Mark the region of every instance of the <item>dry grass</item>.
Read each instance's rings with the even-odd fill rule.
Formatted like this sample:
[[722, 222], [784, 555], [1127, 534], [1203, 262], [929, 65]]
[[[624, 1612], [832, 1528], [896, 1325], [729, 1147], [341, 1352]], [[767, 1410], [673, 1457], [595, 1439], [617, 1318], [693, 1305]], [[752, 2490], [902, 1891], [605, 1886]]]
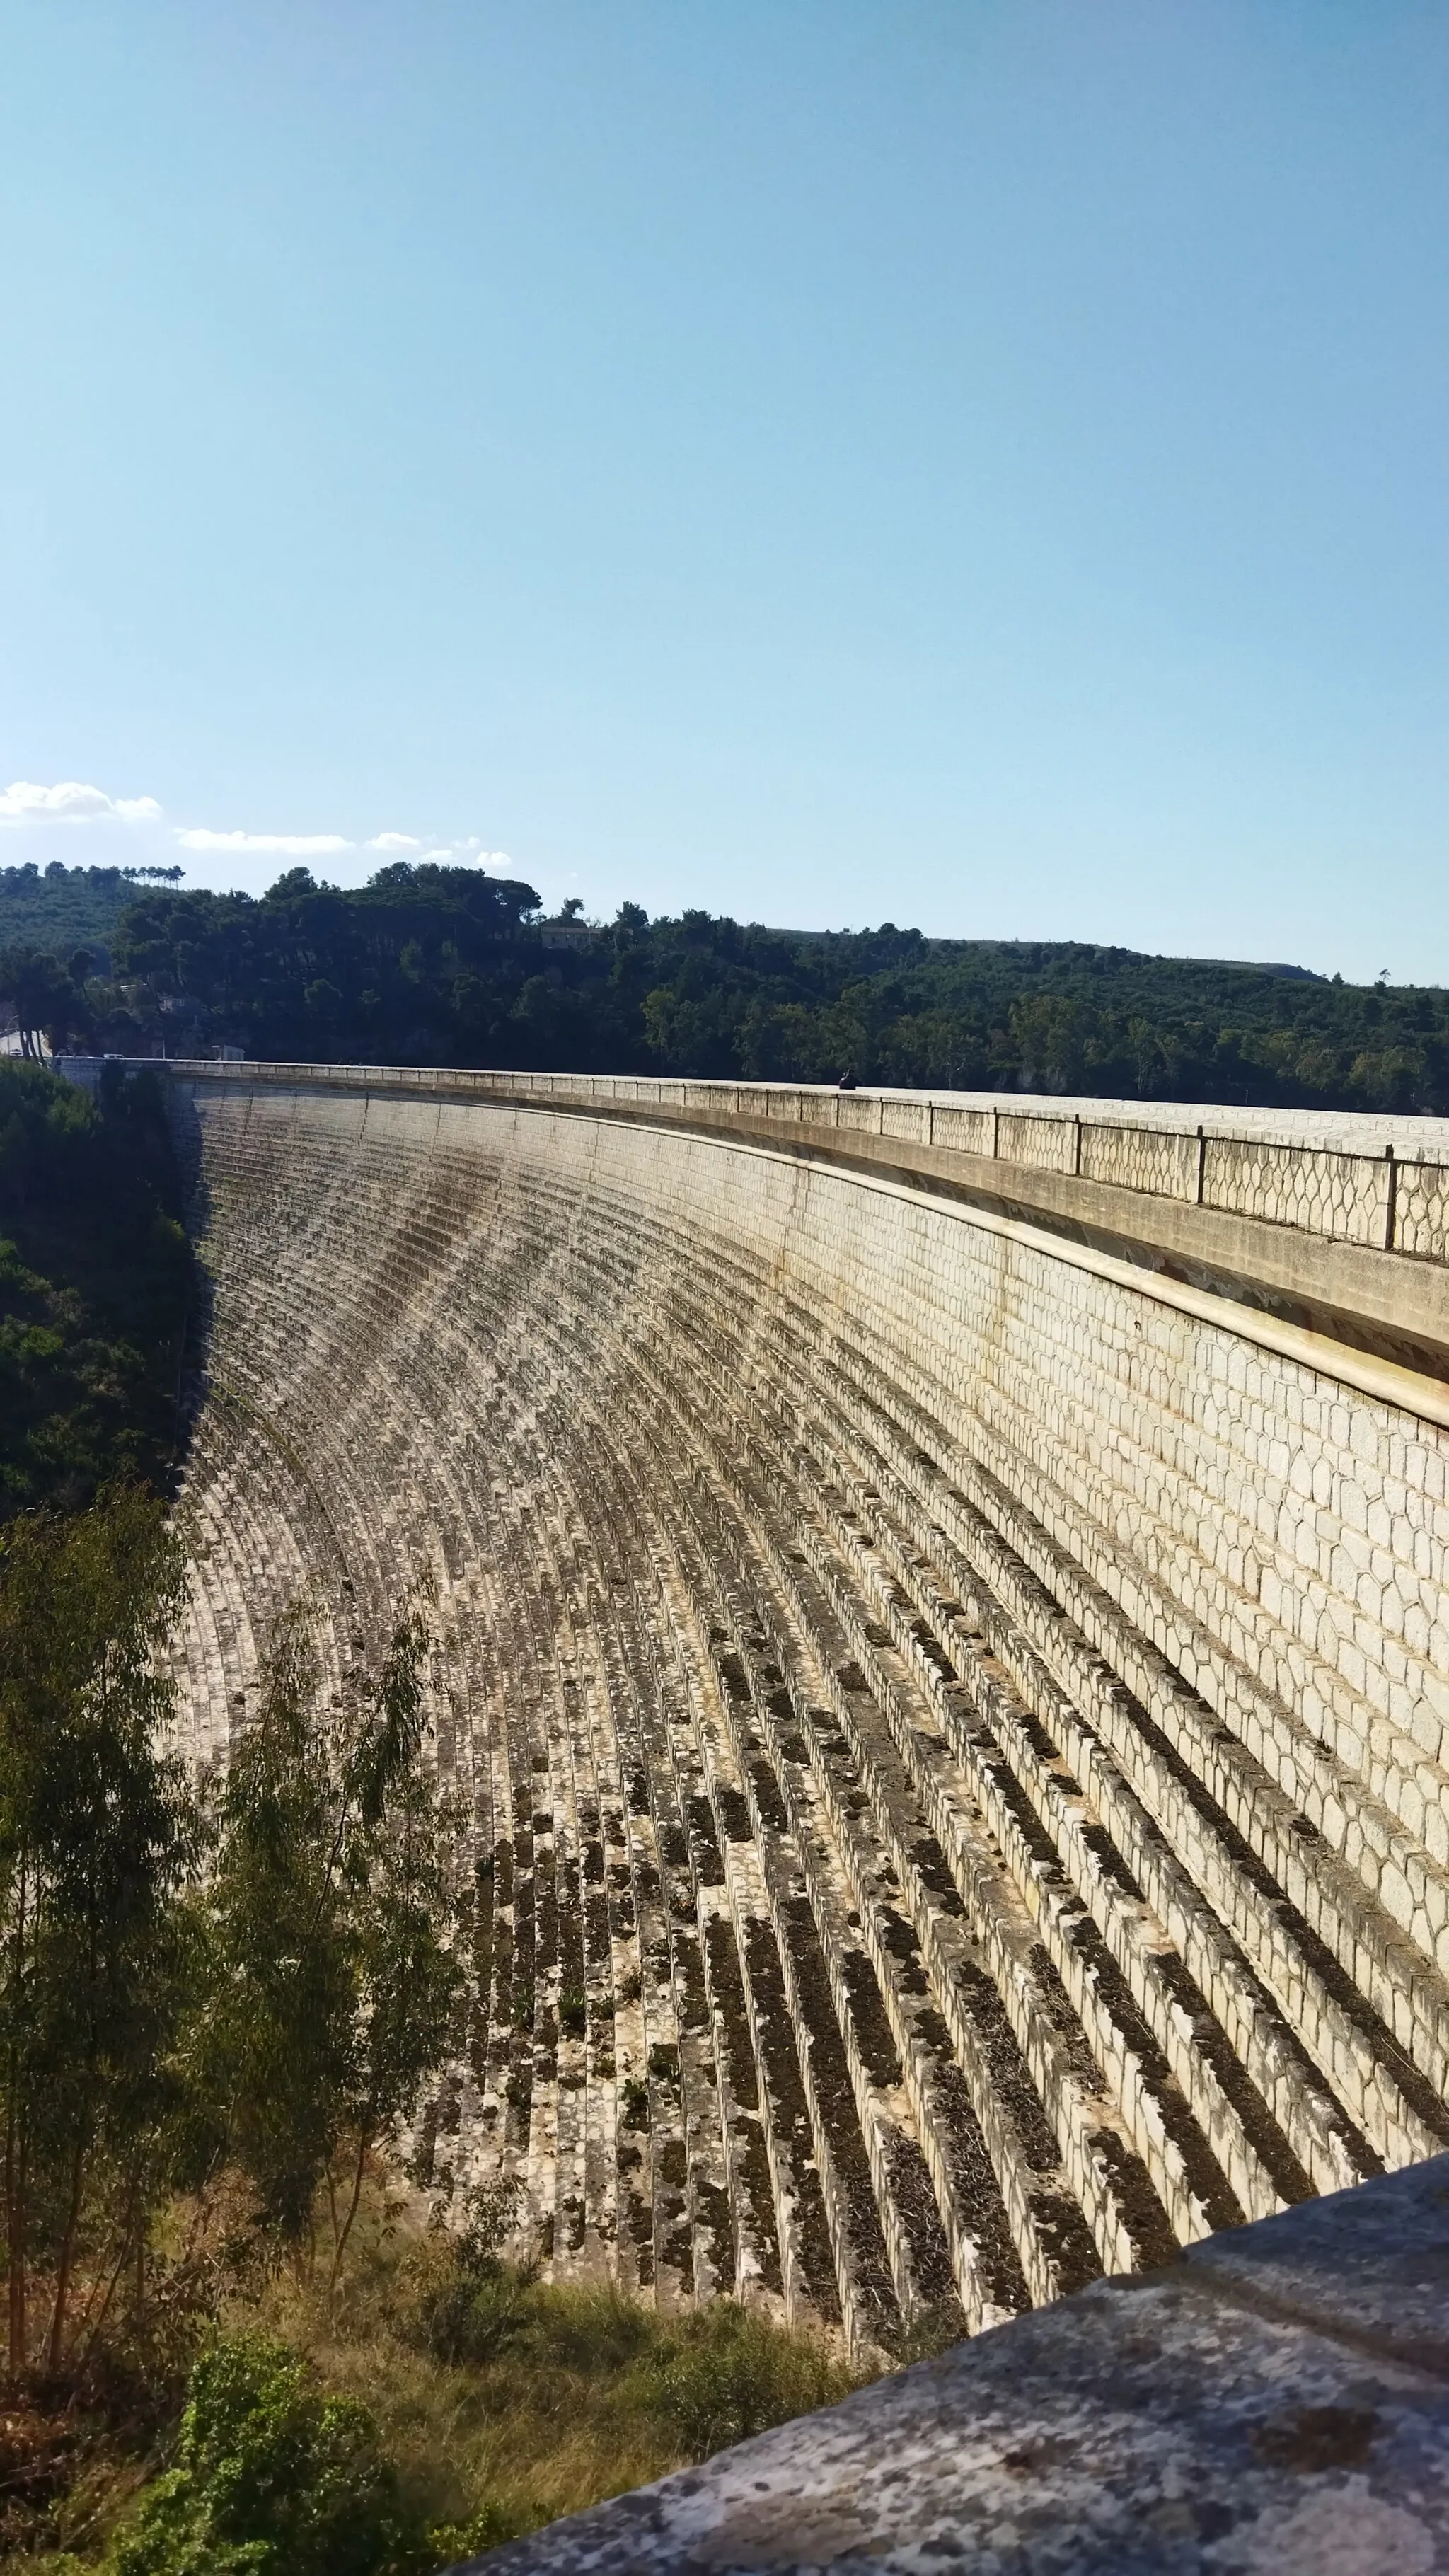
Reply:
[[[378, 2449], [395, 2469], [409, 2527], [434, 2534], [435, 2565], [603, 2501], [790, 2416], [833, 2401], [861, 2383], [835, 2342], [785, 2329], [725, 2301], [670, 2321], [604, 2287], [555, 2287], [420, 2219], [378, 2188], [361, 2211], [341, 2283], [329, 2287], [326, 2263], [234, 2272], [190, 2322], [189, 2350], [210, 2333], [277, 2338], [305, 2357], [324, 2390], [360, 2400], [376, 2423]], [[0, 2433], [0, 2553], [20, 2576], [94, 2576], [144, 2485], [171, 2457], [184, 2396], [186, 2352], [169, 2355], [164, 2390], [148, 2390], [150, 2419], [99, 2391], [53, 2392]]]
[[462, 2301], [453, 2239], [408, 2230], [374, 2202], [363, 2241], [337, 2294], [278, 2279], [248, 2316], [306, 2353], [326, 2385], [366, 2403], [412, 2500], [431, 2523], [466, 2526], [488, 2508], [500, 2536], [532, 2529], [670, 2472], [773, 2422], [833, 2401], [861, 2382], [836, 2346], [721, 2302], [672, 2322], [605, 2287], [548, 2287], [507, 2265], [487, 2274]]

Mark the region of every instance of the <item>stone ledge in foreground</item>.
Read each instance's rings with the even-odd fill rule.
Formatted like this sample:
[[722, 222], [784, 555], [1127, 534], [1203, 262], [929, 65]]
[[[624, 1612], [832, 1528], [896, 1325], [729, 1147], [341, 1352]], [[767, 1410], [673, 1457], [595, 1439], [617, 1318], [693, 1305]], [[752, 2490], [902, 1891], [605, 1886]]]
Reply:
[[748, 2570], [762, 2576], [1126, 2576], [1257, 2576], [1422, 2576], [1449, 2567], [1449, 2155], [1209, 2240], [1145, 2280], [1105, 2282], [678, 2474], [470, 2562], [492, 2576], [713, 2576]]

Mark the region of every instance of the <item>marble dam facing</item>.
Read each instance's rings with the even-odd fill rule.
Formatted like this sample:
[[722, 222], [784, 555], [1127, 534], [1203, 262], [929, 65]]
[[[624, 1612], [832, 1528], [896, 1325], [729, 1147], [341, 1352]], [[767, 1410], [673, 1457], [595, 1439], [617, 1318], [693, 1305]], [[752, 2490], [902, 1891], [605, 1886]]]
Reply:
[[311, 1596], [330, 1690], [344, 1692], [420, 1576], [433, 1587], [429, 1696], [439, 1770], [467, 1815], [458, 1861], [478, 1890], [465, 2040], [410, 2142], [423, 2167], [459, 2190], [512, 2177], [548, 2278], [611, 2279], [671, 2311], [721, 2292], [840, 2329], [862, 2351], [969, 2333], [1449, 2147], [1449, 1124], [753, 1086], [233, 1064], [167, 1069], [212, 1288], [209, 1350], [184, 1495], [193, 1548], [190, 1618], [179, 1652], [185, 1742], [215, 1761], [246, 1723], [277, 1612]]

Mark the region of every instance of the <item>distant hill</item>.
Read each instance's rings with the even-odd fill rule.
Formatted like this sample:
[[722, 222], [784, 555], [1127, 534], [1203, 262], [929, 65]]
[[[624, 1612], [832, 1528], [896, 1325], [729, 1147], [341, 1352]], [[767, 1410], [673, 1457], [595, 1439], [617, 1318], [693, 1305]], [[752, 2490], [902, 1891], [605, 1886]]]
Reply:
[[0, 878], [0, 948], [48, 902], [56, 912], [55, 951], [109, 933], [112, 973], [80, 985], [64, 974], [32, 978], [32, 1023], [117, 1052], [198, 1050], [224, 1043], [287, 1060], [448, 1063], [834, 1082], [848, 1068], [859, 1082], [1242, 1103], [1449, 1112], [1449, 993], [1438, 987], [1351, 986], [1290, 964], [1166, 958], [1095, 943], [931, 939], [890, 922], [851, 933], [780, 930], [695, 910], [655, 920], [627, 902], [608, 926], [544, 919], [533, 888], [460, 867], [395, 863], [359, 890], [333, 890], [294, 868], [262, 898], [115, 884], [113, 871], [52, 873], [10, 891], [16, 870]]
[[[1139, 962], [1144, 953], [1069, 942], [977, 941], [937, 938], [926, 942], [931, 947], [980, 958], [999, 957], [1015, 967], [1024, 963], [1032, 969], [1043, 959], [1060, 960], [1116, 958]], [[1157, 965], [1229, 969], [1235, 973], [1276, 976], [1292, 980], [1322, 982], [1330, 980], [1301, 965], [1283, 962], [1218, 959], [1190, 960], [1154, 957], [1147, 961]], [[828, 930], [779, 929], [774, 935], [798, 943], [825, 942], [841, 935]], [[884, 924], [884, 931], [893, 931], [894, 925]], [[924, 934], [896, 934], [915, 938]]]
[[134, 899], [141, 879], [161, 872], [80, 866], [68, 868], [61, 862], [52, 862], [43, 871], [34, 863], [0, 868], [0, 950], [16, 943], [66, 956], [82, 945], [109, 949], [114, 928], [123, 908]]
[[1213, 965], [1227, 965], [1239, 971], [1257, 973], [1303, 982], [1325, 982], [1330, 980], [1300, 965], [1283, 962], [1263, 962], [1232, 960], [1199, 961]]

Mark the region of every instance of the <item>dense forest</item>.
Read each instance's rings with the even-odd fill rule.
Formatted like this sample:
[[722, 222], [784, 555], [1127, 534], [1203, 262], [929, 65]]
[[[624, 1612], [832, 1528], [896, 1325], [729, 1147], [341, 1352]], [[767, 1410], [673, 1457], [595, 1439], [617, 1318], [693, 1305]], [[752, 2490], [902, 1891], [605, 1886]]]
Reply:
[[154, 1074], [106, 1066], [97, 1101], [37, 1063], [0, 1056], [0, 1521], [39, 1504], [73, 1512], [118, 1479], [166, 1492], [180, 1437], [179, 1390], [193, 1263], [181, 1220], [180, 1185], [168, 1142], [160, 1084]]
[[[630, 903], [606, 926], [583, 923], [576, 903], [546, 921], [533, 888], [462, 867], [395, 863], [354, 892], [331, 889], [293, 868], [263, 897], [125, 886], [98, 957], [80, 925], [98, 871], [49, 871], [40, 884], [57, 919], [44, 943], [20, 931], [22, 895], [0, 879], [0, 1004], [30, 1044], [49, 1041], [117, 1053], [205, 1051], [227, 1043], [270, 1059], [433, 1063], [833, 1081], [848, 1067], [860, 1082], [1428, 1112], [1449, 1110], [1449, 991], [1434, 987], [1353, 986], [1290, 967], [1160, 958], [1104, 946], [932, 939], [894, 925], [824, 934], [775, 929], [696, 911], [654, 920]], [[70, 926], [59, 915], [72, 887], [81, 908]]]

